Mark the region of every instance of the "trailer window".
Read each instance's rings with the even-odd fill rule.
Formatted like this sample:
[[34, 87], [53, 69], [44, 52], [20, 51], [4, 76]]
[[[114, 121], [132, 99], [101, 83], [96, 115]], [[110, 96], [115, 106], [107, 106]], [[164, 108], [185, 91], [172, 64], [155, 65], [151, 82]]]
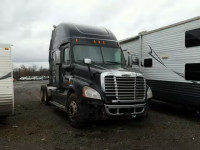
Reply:
[[200, 28], [192, 30], [190, 30], [185, 32], [185, 47], [189, 48], [190, 47], [200, 46]]
[[200, 81], [200, 63], [192, 63], [190, 64], [185, 64], [185, 79], [187, 80], [191, 80]]
[[152, 67], [152, 65], [153, 63], [151, 58], [146, 58], [148, 59], [144, 59], [144, 67]]

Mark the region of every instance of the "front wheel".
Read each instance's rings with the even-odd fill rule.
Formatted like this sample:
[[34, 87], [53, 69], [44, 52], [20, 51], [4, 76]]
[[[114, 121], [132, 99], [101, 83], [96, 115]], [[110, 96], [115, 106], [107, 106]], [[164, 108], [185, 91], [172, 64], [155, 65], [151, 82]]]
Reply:
[[50, 99], [51, 99], [48, 95], [47, 91], [47, 87], [43, 85], [42, 87], [41, 85], [40, 96], [40, 100], [42, 104], [43, 102], [47, 105], [51, 104], [50, 103]]
[[69, 120], [70, 125], [74, 127], [80, 127], [84, 125], [85, 121], [81, 116], [80, 110], [81, 108], [79, 100], [77, 95], [75, 94], [71, 94], [69, 97], [69, 99], [67, 107], [67, 116]]

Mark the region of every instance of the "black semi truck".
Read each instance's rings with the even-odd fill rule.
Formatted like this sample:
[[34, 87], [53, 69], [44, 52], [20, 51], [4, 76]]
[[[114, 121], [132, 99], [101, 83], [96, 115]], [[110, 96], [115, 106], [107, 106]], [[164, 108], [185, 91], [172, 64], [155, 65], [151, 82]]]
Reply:
[[147, 99], [152, 97], [151, 89], [147, 86], [142, 74], [132, 71], [126, 62], [121, 48], [116, 38], [112, 32], [105, 28], [95, 27], [65, 23], [63, 23], [56, 26], [54, 26], [50, 43], [49, 54], [49, 59], [50, 75], [49, 84], [41, 86], [41, 101], [47, 104], [52, 104], [67, 112], [67, 116], [71, 125], [77, 127], [89, 120], [97, 120], [124, 117], [143, 117], [147, 115], [148, 105]]

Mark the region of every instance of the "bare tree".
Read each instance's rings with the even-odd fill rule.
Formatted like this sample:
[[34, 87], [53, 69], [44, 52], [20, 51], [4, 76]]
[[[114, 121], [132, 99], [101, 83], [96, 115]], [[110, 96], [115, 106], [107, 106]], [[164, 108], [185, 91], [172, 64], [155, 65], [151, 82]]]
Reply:
[[13, 74], [16, 79], [21, 78], [19, 77], [30, 76], [49, 76], [49, 69], [43, 68], [42, 66], [38, 67], [37, 65], [33, 65], [27, 68], [26, 66], [22, 65], [21, 64], [20, 68], [14, 68], [13, 70]]
[[20, 67], [21, 71], [20, 70], [21, 74], [19, 74], [23, 77], [24, 76], [29, 76], [30, 74], [28, 68], [25, 66], [23, 65]]

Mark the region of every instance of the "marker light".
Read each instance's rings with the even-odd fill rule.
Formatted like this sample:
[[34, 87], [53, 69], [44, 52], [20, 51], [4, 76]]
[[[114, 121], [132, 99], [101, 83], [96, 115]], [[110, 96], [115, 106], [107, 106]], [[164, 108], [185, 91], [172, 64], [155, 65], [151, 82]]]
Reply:
[[9, 48], [5, 48], [5, 50], [9, 50]]
[[101, 44], [101, 41], [98, 41], [98, 44]]
[[67, 84], [70, 85], [72, 84], [72, 81], [67, 81]]
[[77, 42], [75, 43], [78, 43], [78, 39], [74, 40]]
[[94, 40], [93, 43], [96, 44], [96, 40]]

